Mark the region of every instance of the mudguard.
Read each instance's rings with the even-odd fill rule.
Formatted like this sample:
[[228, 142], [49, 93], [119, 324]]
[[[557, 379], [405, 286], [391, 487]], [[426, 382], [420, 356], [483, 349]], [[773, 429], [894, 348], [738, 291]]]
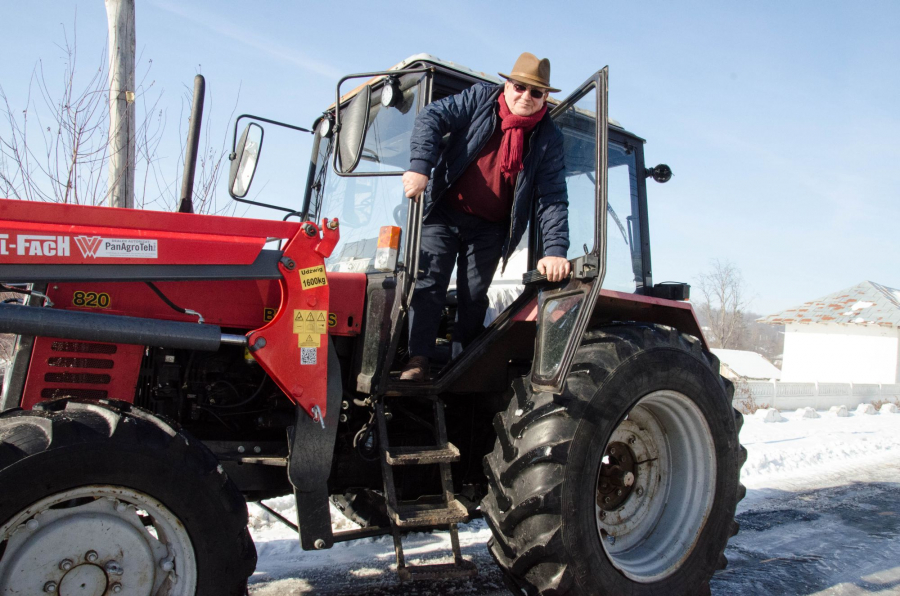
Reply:
[[329, 340], [328, 352], [327, 410], [333, 413], [319, 421], [312, 420], [301, 408], [297, 408], [295, 426], [288, 428], [289, 450], [288, 475], [294, 490], [297, 506], [298, 525], [301, 546], [305, 551], [331, 548], [334, 544], [331, 522], [327, 480], [330, 474], [338, 424], [338, 416], [342, 394], [342, 386], [339, 360], [333, 346]]

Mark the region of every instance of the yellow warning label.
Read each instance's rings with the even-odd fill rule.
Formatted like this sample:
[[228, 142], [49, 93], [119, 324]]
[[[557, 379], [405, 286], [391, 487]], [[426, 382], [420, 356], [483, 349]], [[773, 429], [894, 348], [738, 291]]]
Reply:
[[327, 332], [327, 314], [325, 310], [310, 310], [294, 309], [293, 333], [301, 333], [324, 334]]
[[305, 268], [299, 270], [302, 288], [304, 290], [327, 285], [327, 279], [325, 269], [323, 265], [319, 265], [313, 267]]
[[321, 344], [321, 335], [316, 333], [298, 333], [298, 347], [304, 348], [305, 347], [313, 347], [318, 348]]

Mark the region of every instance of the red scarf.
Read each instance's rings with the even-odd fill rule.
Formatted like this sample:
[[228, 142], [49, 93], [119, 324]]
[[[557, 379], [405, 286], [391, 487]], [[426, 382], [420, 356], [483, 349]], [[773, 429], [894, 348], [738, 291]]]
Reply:
[[508, 106], [502, 91], [498, 100], [500, 108], [499, 112], [503, 137], [500, 148], [501, 169], [504, 174], [511, 178], [523, 169], [523, 155], [525, 134], [533, 129], [543, 117], [547, 110], [546, 104], [538, 111], [530, 116], [519, 116], [512, 113]]

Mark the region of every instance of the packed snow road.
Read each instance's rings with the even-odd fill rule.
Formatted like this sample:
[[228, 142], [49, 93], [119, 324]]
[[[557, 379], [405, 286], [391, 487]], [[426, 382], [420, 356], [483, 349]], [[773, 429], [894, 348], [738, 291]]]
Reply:
[[[730, 565], [711, 580], [712, 593], [731, 596], [764, 594], [850, 596], [900, 594], [900, 414], [834, 416], [820, 411], [821, 418], [808, 419], [797, 413], [784, 413], [784, 422], [764, 423], [761, 417], [747, 417], [740, 437], [750, 453], [741, 477], [749, 491], [737, 510], [741, 531], [729, 544], [726, 554]], [[463, 554], [478, 565], [479, 575], [472, 580], [399, 584], [393, 565], [394, 555], [390, 536], [337, 545], [327, 552], [302, 552], [295, 535], [256, 506], [251, 504], [251, 528], [259, 553], [259, 563], [250, 584], [252, 596], [313, 595], [318, 596], [461, 595], [482, 596], [508, 594], [484, 544], [491, 533], [480, 519], [460, 528]], [[410, 562], [449, 549], [447, 533], [409, 535], [403, 542]], [[288, 497], [267, 502], [290, 518], [295, 514]], [[350, 528], [337, 511], [332, 512], [337, 528]]]

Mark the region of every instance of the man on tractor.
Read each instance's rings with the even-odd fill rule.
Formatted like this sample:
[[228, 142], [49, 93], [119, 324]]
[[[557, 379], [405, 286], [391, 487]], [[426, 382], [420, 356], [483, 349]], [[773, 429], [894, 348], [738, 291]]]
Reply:
[[[409, 360], [401, 374], [401, 380], [420, 381], [426, 377], [454, 264], [458, 265], [457, 289], [458, 319], [454, 329], [454, 356], [480, 333], [488, 304], [487, 291], [502, 256], [504, 266], [523, 234], [535, 200], [544, 254], [536, 266], [552, 283], [568, 277], [568, 206], [562, 133], [549, 116], [546, 101], [549, 93], [560, 91], [550, 85], [550, 62], [526, 52], [520, 55], [509, 75], [499, 73], [507, 82], [503, 85], [480, 84], [427, 106], [417, 117], [410, 144], [410, 169], [402, 176], [406, 196], [413, 199], [424, 196], [424, 218], [421, 242], [421, 261], [409, 318]], [[450, 133], [445, 148], [439, 147], [443, 136]]]

